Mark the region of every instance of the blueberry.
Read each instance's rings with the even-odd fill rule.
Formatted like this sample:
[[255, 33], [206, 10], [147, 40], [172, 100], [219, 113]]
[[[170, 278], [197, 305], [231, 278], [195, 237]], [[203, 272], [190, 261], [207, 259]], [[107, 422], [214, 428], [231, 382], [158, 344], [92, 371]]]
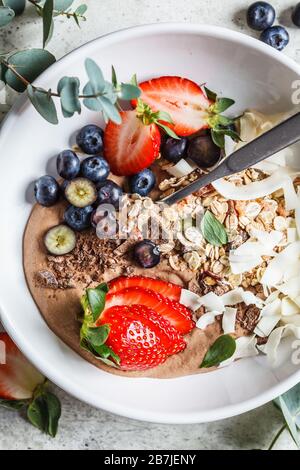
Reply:
[[87, 125], [81, 129], [77, 135], [76, 139], [77, 145], [81, 148], [83, 152], [90, 155], [94, 155], [102, 153], [103, 149], [103, 138], [104, 134], [103, 130], [99, 127], [95, 125]]
[[119, 209], [119, 201], [123, 194], [123, 192], [122, 188], [112, 181], [110, 180], [106, 180], [106, 181], [97, 185], [98, 195], [98, 204], [109, 204], [113, 205], [116, 209]]
[[94, 210], [92, 206], [87, 206], [84, 208], [78, 208], [74, 206], [70, 205], [66, 210], [64, 214], [64, 220], [67, 224], [71, 228], [76, 231], [82, 231], [87, 229], [91, 227], [91, 217]]
[[156, 183], [156, 178], [153, 172], [149, 169], [146, 169], [131, 177], [129, 181], [130, 189], [132, 193], [139, 194], [140, 196], [145, 197], [151, 192], [154, 187]]
[[179, 140], [171, 137], [168, 137], [164, 143], [162, 147], [162, 154], [165, 159], [171, 162], [176, 164], [177, 163], [183, 158], [184, 158], [187, 147], [188, 142], [187, 139], [183, 138]]
[[69, 181], [68, 180], [64, 180], [61, 184], [60, 186], [60, 190], [61, 194], [65, 199], [66, 195], [65, 197], [65, 191], [69, 183]]
[[81, 164], [81, 174], [86, 178], [96, 183], [105, 181], [109, 175], [110, 169], [108, 162], [104, 158], [100, 156], [90, 157], [85, 159]]
[[213, 141], [210, 135], [202, 135], [196, 137], [190, 141], [187, 156], [197, 164], [201, 168], [209, 168], [213, 166], [218, 163], [221, 157], [221, 150]]
[[293, 10], [292, 15], [292, 20], [294, 24], [298, 27], [300, 27], [300, 4], [299, 2]]
[[47, 176], [43, 176], [36, 181], [34, 188], [35, 197], [37, 202], [43, 206], [48, 207], [55, 205], [59, 198], [60, 190], [59, 186], [56, 180], [51, 176], [45, 175]]
[[80, 170], [80, 161], [77, 155], [73, 151], [69, 150], [65, 150], [58, 155], [56, 164], [57, 166], [57, 171], [60, 176], [67, 180], [75, 179], [78, 175]]
[[262, 31], [267, 28], [271, 26], [274, 22], [276, 15], [275, 9], [269, 3], [262, 1], [257, 1], [251, 5], [248, 9], [247, 14], [247, 22], [249, 27], [253, 29], [258, 31]]
[[152, 268], [158, 265], [160, 261], [160, 254], [159, 247], [155, 243], [150, 240], [143, 240], [135, 245], [134, 250], [134, 257], [137, 263], [145, 269]]
[[273, 26], [268, 28], [263, 31], [260, 37], [261, 40], [279, 51], [283, 50], [288, 44], [289, 42], [289, 34], [285, 28], [281, 26]]

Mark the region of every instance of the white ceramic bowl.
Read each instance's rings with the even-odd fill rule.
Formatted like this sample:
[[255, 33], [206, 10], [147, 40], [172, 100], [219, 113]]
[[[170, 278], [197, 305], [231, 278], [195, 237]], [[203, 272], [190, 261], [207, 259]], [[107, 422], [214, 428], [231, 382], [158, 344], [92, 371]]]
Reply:
[[[50, 331], [41, 317], [27, 289], [22, 268], [22, 238], [25, 225], [31, 209], [30, 196], [26, 201], [25, 194], [29, 184], [39, 176], [53, 170], [53, 157], [69, 145], [69, 138], [83, 125], [100, 119], [96, 115], [85, 110], [81, 116], [68, 120], [61, 119], [60, 126], [51, 126], [40, 117], [23, 96], [16, 104], [3, 124], [0, 135], [0, 167], [1, 187], [0, 210], [1, 217], [0, 246], [0, 300], [1, 320], [9, 333], [28, 358], [46, 375], [67, 392], [92, 405], [131, 418], [164, 423], [192, 423], [216, 420], [242, 413], [266, 403], [295, 385], [300, 379], [300, 371], [288, 362], [275, 370], [269, 369], [264, 358], [241, 360], [230, 367], [208, 374], [169, 380], [129, 379], [117, 377], [98, 370], [69, 349]], [[100, 64], [106, 75], [110, 77], [110, 66], [114, 64], [121, 80], [128, 80], [135, 71], [140, 79], [167, 74], [186, 76], [200, 83], [206, 82], [209, 88], [236, 100], [235, 114], [250, 106], [269, 113], [291, 109], [291, 84], [299, 75], [299, 67], [283, 55], [254, 39], [229, 30], [194, 25], [162, 24], [139, 27], [118, 32], [98, 39], [76, 50], [55, 64], [37, 80], [40, 85], [54, 89], [58, 80], [65, 75], [79, 76], [83, 84], [86, 79], [83, 65], [85, 57], [91, 57]]]

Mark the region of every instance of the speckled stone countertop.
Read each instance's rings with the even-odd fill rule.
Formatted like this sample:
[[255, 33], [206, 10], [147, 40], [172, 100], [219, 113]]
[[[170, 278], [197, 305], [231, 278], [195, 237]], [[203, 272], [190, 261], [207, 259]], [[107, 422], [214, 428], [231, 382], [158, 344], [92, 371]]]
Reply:
[[[166, 449], [170, 450], [207, 449], [262, 449], [267, 447], [282, 424], [282, 417], [271, 403], [263, 407], [241, 416], [213, 423], [194, 425], [159, 425], [139, 422], [116, 416], [93, 408], [76, 400], [60, 390], [56, 390], [62, 402], [63, 411], [58, 434], [55, 439], [48, 438], [31, 426], [17, 413], [0, 408], [0, 450], [13, 449], [94, 449], [119, 450], [142, 449], [153, 450]], [[54, 36], [48, 48], [58, 58], [84, 43], [108, 32], [139, 24], [173, 21], [178, 22], [213, 24], [252, 34], [245, 24], [245, 8], [252, 2], [243, 0], [163, 0], [86, 0], [75, 4], [84, 3], [88, 5], [87, 19], [79, 31], [73, 21], [60, 18], [56, 18]], [[29, 5], [25, 14], [9, 27], [0, 30], [0, 50], [8, 51], [28, 47], [41, 47], [41, 21]], [[291, 27], [290, 16], [291, 7], [297, 2], [286, 0], [271, 0], [278, 13], [281, 23], [289, 27], [291, 42], [284, 52], [291, 57], [300, 62], [300, 31]], [[296, 449], [286, 432], [278, 443], [277, 448], [288, 449]], [[6, 102], [2, 91], [0, 95], [0, 103]], [[5, 111], [5, 106], [0, 104], [0, 111]], [[14, 97], [8, 96], [7, 101], [11, 102]]]

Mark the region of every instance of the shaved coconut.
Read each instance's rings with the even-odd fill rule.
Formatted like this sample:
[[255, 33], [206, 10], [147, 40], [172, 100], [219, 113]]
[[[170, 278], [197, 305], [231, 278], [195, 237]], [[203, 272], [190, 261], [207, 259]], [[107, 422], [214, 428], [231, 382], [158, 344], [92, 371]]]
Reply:
[[226, 307], [223, 315], [222, 322], [222, 326], [224, 334], [228, 334], [236, 332], [235, 331], [235, 326], [236, 322], [237, 310], [236, 308]]
[[177, 178], [180, 178], [184, 176], [188, 175], [192, 172], [193, 172], [195, 168], [192, 167], [186, 160], [182, 159], [177, 163], [177, 164], [169, 168], [167, 168], [168, 173]]
[[240, 287], [237, 288], [224, 294], [221, 297], [224, 306], [231, 306], [243, 302], [248, 306], [250, 305], [254, 305], [258, 307], [258, 308], [262, 308], [264, 304], [262, 300], [249, 291], [244, 291], [244, 289]]
[[261, 315], [262, 317], [267, 316], [272, 316], [276, 315], [280, 316], [281, 314], [281, 301], [279, 298], [273, 301], [274, 302], [269, 303], [263, 307], [261, 311]]
[[274, 315], [272, 316], [267, 316], [261, 317], [260, 321], [259, 322], [254, 331], [257, 336], [262, 337], [268, 337], [270, 334], [274, 329], [280, 320], [280, 315]]
[[253, 182], [246, 185], [238, 186], [223, 179], [218, 180], [212, 184], [217, 192], [229, 200], [238, 200], [242, 201], [253, 200], [267, 196], [280, 189], [287, 188], [288, 195], [291, 187], [285, 184], [290, 180], [289, 172], [287, 168], [282, 168], [275, 172], [270, 176], [262, 180]]
[[293, 301], [296, 305], [300, 307], [300, 297], [297, 297], [293, 299]]
[[[283, 233], [279, 231], [273, 230], [270, 232], [254, 229], [251, 230], [251, 235], [255, 238], [268, 249], [272, 250], [279, 244], [283, 237]], [[262, 253], [263, 255], [266, 253]]]
[[180, 303], [181, 303], [187, 307], [194, 311], [198, 310], [202, 305], [201, 297], [198, 295], [186, 289], [182, 289], [181, 292]]
[[265, 304], [266, 304], [274, 302], [279, 296], [279, 292], [277, 291], [272, 292], [267, 298], [266, 297]]
[[227, 360], [222, 362], [219, 367], [224, 367], [229, 365], [233, 363], [235, 360], [248, 357], [253, 357], [258, 355], [259, 353], [256, 346], [257, 344], [257, 340], [254, 334], [251, 336], [244, 336], [237, 339], [236, 340], [236, 350], [234, 354], [231, 358]]
[[296, 304], [288, 297], [284, 297], [282, 300], [281, 311], [282, 316], [292, 316], [300, 313], [300, 307]]
[[285, 206], [286, 210], [290, 211], [296, 209], [299, 205], [299, 200], [294, 187], [293, 181], [289, 177], [285, 182], [283, 186], [284, 195], [285, 201]]
[[285, 317], [282, 318], [281, 321], [283, 324], [288, 325], [286, 324], [297, 326], [295, 327], [300, 327], [300, 315], [299, 313], [294, 315]]
[[216, 316], [220, 314], [219, 312], [214, 311], [203, 314], [196, 323], [196, 327], [203, 330], [207, 328], [206, 327], [214, 323], [215, 321]]
[[293, 298], [297, 298], [300, 294], [300, 284], [299, 277], [296, 277], [289, 280], [285, 283], [281, 285], [277, 286], [277, 288], [280, 292], [293, 299]]
[[286, 337], [294, 335], [297, 339], [300, 339], [300, 326], [297, 326], [290, 324], [284, 326], [276, 328], [270, 335], [266, 344], [264, 347], [263, 352], [267, 355], [269, 363], [273, 366], [276, 366], [277, 361], [278, 357], [278, 348], [282, 340]]
[[201, 302], [201, 306], [204, 306], [208, 312], [216, 311], [220, 314], [224, 312], [225, 308], [220, 296], [218, 296], [212, 292], [211, 292], [200, 298]]
[[300, 249], [300, 242], [298, 241], [291, 244], [276, 256], [269, 264], [261, 280], [262, 284], [273, 287], [281, 283], [283, 279], [285, 268], [291, 264], [299, 263]]

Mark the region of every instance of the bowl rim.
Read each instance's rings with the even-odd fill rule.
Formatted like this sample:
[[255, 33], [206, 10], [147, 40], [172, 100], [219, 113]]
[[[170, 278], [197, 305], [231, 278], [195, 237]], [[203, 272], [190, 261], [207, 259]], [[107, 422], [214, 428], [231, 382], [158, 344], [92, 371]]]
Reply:
[[[38, 355], [32, 350], [30, 342], [21, 332], [16, 329], [4, 311], [0, 307], [0, 319], [5, 329], [28, 359], [53, 382], [72, 396], [90, 405], [121, 416], [142, 421], [167, 424], [189, 424], [216, 421], [241, 414], [263, 405], [285, 392], [300, 382], [300, 370], [296, 372], [281, 382], [271, 387], [266, 391], [255, 397], [239, 403], [207, 411], [178, 413], [173, 413], [146, 411], [142, 411], [115, 404], [107, 400], [99, 399], [97, 404], [91, 393], [87, 392], [84, 387], [74, 389], [74, 384], [67, 378], [58, 374], [55, 366], [49, 363], [47, 359]], [[55, 74], [58, 68], [76, 55], [84, 55], [82, 51], [97, 47], [104, 47], [108, 45], [117, 43], [123, 40], [149, 36], [157, 34], [172, 33], [198, 35], [230, 40], [238, 44], [242, 44], [273, 58], [300, 76], [300, 67], [295, 61], [256, 39], [240, 32], [217, 26], [180, 23], [156, 23], [131, 27], [108, 33], [83, 44], [60, 59], [39, 76], [37, 81], [42, 80], [50, 72]], [[27, 102], [27, 96], [21, 95], [2, 122], [0, 140], [4, 139], [10, 128], [10, 124], [14, 121], [16, 112]], [[183, 378], [174, 380], [183, 380]]]

